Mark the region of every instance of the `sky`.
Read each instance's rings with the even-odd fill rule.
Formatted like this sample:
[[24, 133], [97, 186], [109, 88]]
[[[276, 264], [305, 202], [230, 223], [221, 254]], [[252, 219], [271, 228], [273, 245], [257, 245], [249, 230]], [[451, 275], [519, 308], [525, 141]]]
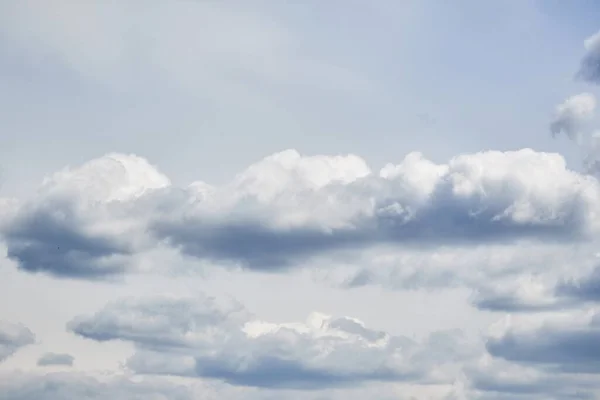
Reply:
[[596, 108], [600, 77], [600, 6], [594, 0], [420, 1], [305, 0], [301, 2], [180, 0], [114, 1], [21, 0], [0, 3], [0, 400], [211, 399], [407, 400], [600, 399], [600, 133]]

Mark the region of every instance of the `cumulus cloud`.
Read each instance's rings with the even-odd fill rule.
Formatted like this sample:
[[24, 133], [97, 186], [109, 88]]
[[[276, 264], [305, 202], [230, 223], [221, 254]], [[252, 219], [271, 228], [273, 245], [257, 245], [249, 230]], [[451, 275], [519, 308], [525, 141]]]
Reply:
[[[282, 185], [282, 180], [271, 190], [275, 195], [261, 197], [254, 193], [228, 209], [222, 193], [216, 192], [211, 199], [193, 205], [185, 217], [159, 221], [153, 229], [187, 254], [195, 257], [234, 261], [253, 269], [278, 269], [318, 253], [351, 248], [362, 248], [375, 244], [402, 244], [409, 247], [424, 248], [446, 244], [455, 245], [507, 242], [526, 237], [565, 240], [580, 236], [591, 227], [585, 208], [594, 207], [586, 198], [597, 194], [597, 181], [567, 171], [560, 156], [523, 150], [516, 152], [489, 152], [456, 157], [447, 164], [435, 164], [418, 154], [409, 154], [400, 165], [388, 165], [378, 174], [372, 173], [347, 183], [333, 182], [325, 186], [314, 188], [300, 182], [293, 186]], [[213, 212], [217, 204], [222, 206], [219, 211], [221, 218]], [[263, 168], [263, 175], [270, 176], [271, 168]]]
[[583, 41], [586, 52], [581, 62], [577, 77], [589, 83], [596, 84], [600, 84], [600, 32], [598, 32]]
[[45, 353], [38, 359], [37, 364], [39, 366], [73, 366], [74, 358], [72, 355], [64, 353]]
[[579, 141], [584, 133], [589, 133], [589, 123], [594, 114], [596, 107], [596, 98], [590, 93], [582, 93], [568, 98], [562, 103], [556, 107], [554, 118], [550, 125], [550, 131], [555, 136], [562, 133], [575, 141]]
[[21, 348], [34, 343], [35, 337], [33, 333], [26, 327], [20, 324], [17, 324], [4, 321], [0, 321], [0, 362], [5, 360]]
[[92, 279], [123, 272], [128, 263], [128, 258], [142, 247], [144, 240], [141, 211], [133, 205], [135, 200], [147, 192], [169, 186], [169, 180], [153, 168], [144, 159], [131, 155], [110, 154], [75, 168], [67, 168], [47, 178], [34, 198], [21, 204], [9, 218], [3, 233], [7, 248], [7, 255], [22, 269], [29, 272], [41, 272], [61, 277], [82, 278]]
[[466, 340], [459, 332], [442, 332], [433, 334], [422, 344], [408, 338], [370, 329], [356, 319], [345, 317], [336, 318], [316, 313], [311, 314], [306, 322], [277, 324], [261, 321], [239, 306], [230, 303], [220, 304], [212, 298], [186, 298], [159, 297], [151, 299], [121, 301], [108, 305], [94, 315], [78, 317], [69, 323], [69, 329], [80, 336], [97, 341], [121, 340], [134, 343], [137, 351], [127, 365], [137, 373], [209, 378], [240, 386], [279, 389], [318, 389], [359, 385], [370, 381], [422, 383], [451, 382], [459, 361], [470, 355]]
[[100, 278], [130, 270], [132, 257], [153, 246], [167, 245], [192, 258], [256, 270], [278, 271], [302, 265], [316, 256], [333, 256], [337, 253], [362, 251], [375, 246], [402, 247], [407, 250], [420, 251], [445, 246], [469, 247], [496, 244], [510, 244], [520, 240], [566, 242], [589, 238], [597, 229], [600, 186], [595, 178], [568, 170], [561, 155], [524, 150], [508, 152], [493, 151], [457, 156], [445, 164], [436, 164], [418, 153], [410, 153], [397, 165], [390, 164], [375, 173], [358, 156], [303, 156], [292, 150], [274, 154], [252, 165], [228, 183], [217, 187], [198, 181], [184, 188], [172, 187], [168, 179], [140, 157], [112, 154], [49, 177], [36, 197], [20, 205], [3, 230], [9, 255], [24, 271], [48, 273], [59, 277]]

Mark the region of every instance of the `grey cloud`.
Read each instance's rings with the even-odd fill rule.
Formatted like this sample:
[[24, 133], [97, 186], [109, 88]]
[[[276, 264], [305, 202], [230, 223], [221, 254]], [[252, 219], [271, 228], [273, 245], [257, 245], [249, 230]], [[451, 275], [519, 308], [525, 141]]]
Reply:
[[581, 61], [579, 69], [576, 76], [583, 81], [594, 84], [600, 84], [600, 31], [584, 41], [586, 52]]
[[478, 309], [492, 312], [527, 313], [532, 313], [564, 309], [579, 305], [576, 300], [562, 296], [558, 296], [553, 288], [548, 288], [545, 293], [539, 293], [536, 297], [529, 296], [525, 296], [518, 290], [522, 288], [523, 283], [516, 282], [516, 285], [508, 289], [502, 289], [489, 284], [476, 290], [470, 302]]
[[481, 310], [496, 312], [532, 312], [549, 311], [562, 308], [567, 304], [560, 302], [553, 302], [545, 304], [530, 302], [508, 294], [491, 294], [479, 295], [473, 301], [473, 305], [477, 308]]
[[144, 241], [143, 218], [146, 212], [160, 206], [159, 202], [150, 206], [142, 201], [138, 201], [142, 194], [153, 193], [169, 184], [168, 180], [143, 159], [132, 155], [110, 154], [93, 160], [75, 168], [66, 168], [46, 178], [34, 197], [21, 202], [8, 216], [2, 228], [2, 234], [7, 246], [7, 254], [24, 272], [43, 273], [62, 278], [91, 279], [102, 279], [123, 273], [130, 268], [130, 258], [141, 250]]
[[38, 360], [37, 365], [40, 366], [55, 366], [53, 365], [62, 366], [72, 366], [74, 361], [74, 357], [72, 355], [63, 353], [44, 353]]
[[279, 271], [302, 265], [316, 256], [335, 256], [341, 252], [359, 251], [376, 246], [399, 246], [418, 251], [427, 251], [440, 246], [473, 246], [489, 244], [509, 244], [524, 240], [564, 243], [587, 239], [597, 226], [594, 211], [597, 206], [585, 193], [600, 192], [599, 182], [567, 170], [562, 156], [525, 150], [514, 152], [489, 152], [457, 156], [446, 164], [435, 164], [417, 153], [410, 154], [398, 165], [388, 165], [376, 175], [356, 156], [303, 156], [293, 151], [278, 153], [251, 166], [230, 183], [219, 187], [198, 183], [184, 189], [171, 187], [169, 181], [146, 161], [135, 156], [109, 155], [54, 177], [39, 196], [20, 207], [4, 230], [9, 255], [23, 270], [75, 278], [98, 279], [129, 271], [132, 258], [152, 246], [167, 244], [192, 257], [256, 270]]
[[551, 284], [547, 284], [543, 293], [539, 293], [535, 298], [525, 298], [518, 292], [524, 283], [518, 283], [508, 290], [501, 290], [496, 287], [489, 285], [478, 290], [472, 300], [473, 305], [479, 309], [483, 310], [501, 312], [535, 312], [559, 310], [563, 310], [581, 307], [589, 303], [600, 303], [600, 265], [588, 273], [576, 278], [561, 278], [556, 280]]
[[10, 226], [4, 233], [8, 249], [7, 253], [9, 258], [17, 262], [18, 266], [27, 272], [42, 272], [51, 274], [58, 277], [97, 279], [123, 272], [125, 264], [122, 257], [133, 254], [126, 244], [118, 238], [84, 232], [85, 221], [73, 213], [73, 205], [62, 202], [48, 205], [28, 213], [25, 212], [13, 220]]
[[531, 378], [524, 378], [520, 376], [503, 376], [505, 371], [485, 371], [469, 368], [467, 373], [473, 394], [471, 398], [483, 400], [509, 400], [513, 399], [534, 400], [549, 400], [578, 399], [582, 400], [595, 399], [599, 385], [592, 380], [588, 382], [568, 376], [558, 374], [546, 375], [542, 374]]
[[[405, 161], [401, 168], [409, 170], [395, 178], [383, 178], [370, 175], [346, 184], [333, 184], [320, 188], [315, 194], [300, 192], [306, 199], [306, 205], [298, 204], [297, 210], [314, 203], [322, 207], [329, 201], [339, 201], [337, 208], [332, 208], [329, 214], [334, 214], [346, 208], [359, 207], [368, 211], [352, 211], [345, 224], [326, 229], [308, 224], [289, 227], [274, 227], [270, 218], [254, 217], [251, 213], [217, 219], [202, 213], [195, 218], [193, 209], [182, 218], [175, 217], [158, 219], [150, 227], [157, 235], [190, 256], [232, 263], [256, 270], [273, 270], [284, 269], [307, 260], [312, 256], [344, 250], [365, 248], [376, 245], [406, 246], [410, 248], [426, 250], [443, 245], [477, 245], [489, 243], [512, 243], [520, 239], [566, 242], [579, 240], [586, 235], [586, 202], [579, 194], [563, 197], [564, 202], [543, 198], [547, 193], [536, 195], [523, 191], [523, 187], [533, 187], [530, 182], [520, 181], [522, 171], [516, 172], [516, 166], [503, 166], [512, 159], [533, 173], [541, 173], [540, 164], [534, 167], [529, 163], [538, 157], [534, 152], [524, 150], [516, 153], [485, 153], [467, 156], [446, 166], [429, 165], [427, 160]], [[420, 187], [411, 180], [410, 173], [423, 174], [418, 168], [440, 170]], [[260, 216], [268, 215], [269, 206], [258, 203], [254, 214]], [[555, 168], [550, 157], [543, 156], [537, 160]], [[515, 172], [505, 172], [504, 168], [515, 168]], [[523, 217], [516, 215], [523, 207]], [[276, 210], [280, 205], [275, 203], [272, 208]], [[565, 178], [569, 180], [574, 177], [567, 174]], [[555, 210], [548, 213], [547, 206]], [[421, 162], [424, 166], [413, 166]]]
[[17, 324], [4, 321], [0, 321], [0, 362], [5, 360], [21, 348], [34, 343], [35, 341], [35, 335], [26, 327], [20, 324]]
[[547, 226], [532, 224], [517, 224], [492, 220], [493, 216], [476, 218], [468, 216], [468, 209], [459, 210], [452, 206], [440, 204], [440, 208], [422, 216], [416, 221], [402, 222], [391, 217], [380, 217], [372, 224], [347, 230], [343, 229], [326, 232], [314, 229], [298, 228], [291, 230], [270, 229], [258, 223], [240, 223], [211, 227], [199, 221], [183, 221], [174, 224], [159, 223], [152, 228], [158, 235], [181, 249], [183, 253], [194, 257], [233, 262], [254, 270], [271, 270], [285, 269], [305, 261], [312, 256], [339, 250], [358, 249], [378, 244], [403, 245], [426, 250], [442, 245], [457, 245], [480, 244], [488, 242], [505, 243], [524, 237], [531, 237], [553, 241], [574, 241], [580, 237], [575, 220], [568, 222], [563, 226]]
[[557, 296], [561, 296], [582, 301], [600, 302], [600, 266], [598, 266], [589, 274], [577, 279], [561, 280], [556, 286], [556, 292]]
[[[366, 328], [361, 322], [348, 318], [332, 318], [314, 313], [307, 323], [283, 324], [271, 324], [258, 320], [246, 311], [237, 307], [217, 307], [214, 300], [208, 298], [188, 299], [156, 298], [147, 300], [121, 302], [109, 305], [94, 315], [75, 319], [69, 323], [69, 329], [80, 336], [97, 341], [120, 340], [131, 342], [137, 347], [136, 355], [129, 360], [128, 366], [135, 371], [146, 374], [191, 376], [209, 378], [240, 386], [280, 389], [310, 390], [361, 385], [369, 381], [392, 382], [409, 381], [414, 384], [437, 381], [430, 374], [431, 370], [445, 365], [448, 369], [459, 358], [464, 356], [457, 347], [461, 340], [453, 333], [431, 337], [429, 342], [419, 344], [407, 338], [393, 336]], [[429, 353], [429, 348], [444, 348], [434, 356]]]
[[29, 375], [12, 377], [0, 384], [1, 398], [5, 400], [71, 400], [75, 399], [88, 400], [180, 400], [192, 400], [196, 398], [186, 387], [168, 383], [157, 383], [156, 379], [139, 382], [135, 382], [126, 378], [114, 378], [108, 381], [100, 381], [88, 376], [77, 374], [55, 373], [41, 376]]
[[562, 372], [600, 373], [600, 348], [596, 345], [600, 340], [600, 327], [599, 318], [595, 317], [589, 323], [582, 325], [555, 327], [542, 327], [531, 332], [521, 332], [509, 331], [499, 338], [490, 339], [487, 344], [487, 348], [490, 354], [514, 362], [542, 366], [550, 370]]

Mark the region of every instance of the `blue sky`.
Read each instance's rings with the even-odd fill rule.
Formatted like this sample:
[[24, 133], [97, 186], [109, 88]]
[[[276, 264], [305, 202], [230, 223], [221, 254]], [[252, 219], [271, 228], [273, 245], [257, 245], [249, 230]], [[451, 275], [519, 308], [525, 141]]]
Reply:
[[[252, 72], [242, 65], [243, 55], [229, 64], [232, 70], [238, 69], [243, 89], [252, 102], [214, 101], [216, 95], [188, 83], [176, 88], [172, 76], [181, 67], [193, 71], [202, 64], [201, 56], [172, 58], [166, 77], [156, 72], [155, 63], [145, 57], [152, 49], [129, 52], [125, 62], [119, 60], [101, 72], [93, 63], [110, 63], [110, 47], [136, 46], [134, 35], [124, 36], [120, 46], [118, 33], [92, 38], [100, 49], [88, 48], [83, 35], [80, 48], [54, 42], [54, 49], [30, 38], [39, 33], [31, 29], [29, 42], [22, 34], [3, 37], [2, 76], [4, 87], [2, 129], [9, 138], [3, 149], [5, 188], [20, 186], [9, 177], [27, 174], [27, 179], [38, 179], [44, 171], [10, 167], [28, 154], [46, 160], [50, 169], [60, 168], [64, 163], [80, 162], [108, 151], [138, 152], [169, 169], [174, 168], [186, 182], [197, 178], [182, 171], [199, 170], [203, 177], [224, 180], [254, 160], [286, 147], [312, 153], [356, 152], [379, 166], [417, 148], [440, 161], [460, 152], [528, 147], [544, 150], [573, 151], [542, 133], [550, 109], [562, 98], [583, 88], [571, 79], [583, 50], [581, 39], [594, 33], [597, 9], [592, 2], [503, 2], [483, 5], [476, 1], [442, 2], [360, 2], [304, 2], [298, 6], [285, 6], [266, 1], [249, 8], [260, 18], [271, 22], [273, 35], [285, 35], [289, 53], [277, 62], [291, 62], [295, 56], [331, 68], [332, 72], [308, 72], [300, 79], [297, 71], [281, 69], [281, 81], [253, 81]], [[187, 32], [172, 29], [187, 2], [165, 6], [174, 15], [146, 36], [185, 43]], [[196, 28], [197, 34], [218, 35], [221, 28], [233, 33], [232, 43], [242, 46], [243, 26]], [[123, 30], [127, 23], [109, 13], [97, 15], [97, 29]], [[259, 59], [275, 44], [264, 36], [251, 57]], [[210, 168], [227, 153], [229, 167]], [[329, 74], [347, 76], [329, 87]], [[35, 150], [27, 145], [32, 140], [46, 144]], [[77, 9], [72, 16], [65, 14], [61, 18], [77, 20]], [[21, 15], [36, 27], [34, 16]], [[215, 91], [239, 90], [221, 85]], [[59, 29], [52, 17], [49, 29]], [[70, 35], [66, 30], [49, 37]], [[178, 161], [162, 162], [164, 156]]]
[[[90, 398], [267, 399], [275, 398], [530, 399], [598, 397], [598, 355], [592, 351], [599, 329], [597, 238], [600, 228], [596, 102], [599, 52], [600, 6], [593, 0], [424, 1], [160, 1], [84, 2], [27, 0], [0, 4], [0, 294], [0, 390], [11, 400]], [[576, 77], [587, 59], [587, 79]], [[51, 383], [60, 389], [50, 393], [42, 383]]]

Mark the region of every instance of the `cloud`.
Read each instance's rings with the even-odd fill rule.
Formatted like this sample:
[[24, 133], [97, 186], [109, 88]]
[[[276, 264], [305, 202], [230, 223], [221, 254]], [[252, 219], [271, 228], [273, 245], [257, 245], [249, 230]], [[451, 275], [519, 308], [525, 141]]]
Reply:
[[127, 377], [113, 377], [98, 379], [81, 374], [69, 373], [52, 373], [39, 376], [32, 374], [12, 374], [3, 378], [0, 386], [3, 400], [69, 400], [73, 399], [92, 400], [102, 400], [106, 399], [123, 400], [141, 399], [158, 400], [191, 400], [196, 398], [190, 390], [183, 386], [166, 382], [157, 382], [156, 379], [133, 380]]
[[596, 311], [577, 313], [573, 312], [562, 315], [543, 317], [542, 322], [530, 326], [513, 326], [509, 324], [503, 332], [490, 337], [487, 343], [487, 348], [490, 354], [510, 361], [525, 364], [534, 365], [558, 372], [591, 373], [596, 374], [600, 372], [600, 352], [596, 344], [600, 339], [600, 314]]
[[579, 141], [584, 133], [589, 133], [589, 128], [588, 124], [593, 116], [596, 108], [596, 98], [590, 93], [582, 93], [568, 98], [561, 104], [556, 107], [555, 116], [550, 125], [550, 131], [554, 136], [563, 133], [572, 140]]
[[168, 179], [157, 171], [143, 159], [132, 155], [110, 154], [104, 157], [94, 160], [76, 168], [67, 168], [47, 178], [34, 198], [21, 205], [13, 214], [4, 228], [4, 238], [6, 242], [8, 257], [17, 263], [18, 267], [29, 272], [41, 272], [60, 277], [95, 279], [124, 272], [130, 256], [140, 249], [144, 240], [141, 223], [140, 210], [132, 207], [136, 199], [148, 191], [159, 189], [170, 185]]
[[472, 299], [473, 305], [482, 310], [505, 312], [531, 312], [567, 310], [600, 303], [600, 266], [590, 268], [586, 265], [572, 262], [569, 265], [576, 265], [576, 278], [570, 270], [569, 277], [565, 277], [563, 273], [556, 277], [558, 271], [553, 271], [551, 267], [544, 275], [539, 275], [535, 277], [531, 275], [509, 276], [507, 280], [503, 280], [483, 284], [477, 290]]
[[571, 399], [594, 399], [600, 388], [595, 377], [591, 376], [555, 373], [549, 374], [534, 368], [508, 362], [501, 359], [493, 359], [489, 357], [484, 357], [476, 363], [465, 368], [465, 372], [468, 378], [469, 388], [469, 398], [485, 400], [509, 400], [513, 399], [534, 400], [550, 399], [554, 400]]
[[302, 160], [298, 154], [289, 152], [277, 155], [281, 161], [291, 164], [285, 179], [273, 180], [271, 162], [250, 168], [271, 180], [267, 195], [252, 182], [252, 191], [239, 184], [237, 193], [227, 192], [229, 200], [242, 197], [244, 201], [226, 200], [225, 193], [217, 191], [207, 200], [193, 205], [184, 217], [158, 221], [153, 227], [154, 231], [188, 255], [220, 261], [233, 261], [252, 269], [270, 270], [288, 267], [313, 255], [352, 248], [362, 249], [377, 244], [402, 244], [410, 248], [429, 248], [433, 246], [512, 242], [520, 238], [552, 239], [566, 241], [579, 237], [589, 228], [584, 209], [593, 205], [583, 198], [597, 192], [597, 181], [577, 175], [565, 169], [562, 157], [522, 150], [517, 152], [488, 152], [456, 157], [447, 164], [437, 165], [417, 154], [409, 154], [400, 165], [388, 165], [378, 174], [372, 173], [346, 183], [332, 182], [326, 185], [314, 187], [314, 182], [299, 180], [294, 186], [286, 184], [296, 175], [293, 159]]
[[390, 164], [375, 173], [358, 156], [303, 156], [292, 150], [276, 153], [251, 166], [224, 185], [215, 186], [199, 181], [182, 188], [172, 186], [167, 178], [141, 157], [112, 154], [63, 171], [46, 180], [37, 196], [21, 204], [3, 228], [9, 256], [25, 271], [46, 273], [60, 277], [96, 279], [135, 270], [134, 258], [150, 248], [167, 245], [189, 257], [222, 265], [240, 266], [251, 270], [278, 271], [301, 266], [317, 256], [335, 257], [340, 252], [357, 254], [370, 248], [402, 246], [406, 251], [427, 251], [445, 246], [464, 247], [514, 244], [522, 240], [561, 243], [589, 239], [598, 228], [597, 210], [600, 186], [595, 178], [568, 170], [562, 156], [525, 149], [511, 152], [492, 151], [457, 156], [445, 164], [436, 164], [418, 153], [410, 153], [397, 165]]
[[38, 359], [37, 366], [53, 366], [57, 365], [64, 366], [73, 366], [74, 358], [71, 354], [57, 353], [45, 353]]
[[69, 330], [80, 336], [97, 341], [120, 340], [133, 343], [138, 351], [126, 364], [134, 371], [143, 374], [173, 375], [214, 379], [238, 386], [306, 390], [352, 386], [370, 382], [408, 382], [420, 384], [451, 381], [458, 361], [469, 356], [468, 346], [459, 332], [442, 332], [431, 335], [426, 342], [420, 344], [408, 338], [369, 329], [361, 321], [346, 317], [335, 318], [317, 313], [312, 313], [306, 322], [284, 323], [277, 324], [261, 321], [239, 306], [230, 303], [220, 304], [214, 299], [205, 297], [193, 298], [156, 297], [151, 299], [125, 300], [108, 305], [94, 315], [78, 317], [68, 324]]
[[0, 363], [12, 355], [19, 349], [26, 346], [34, 343], [35, 339], [35, 335], [26, 327], [20, 324], [17, 324], [4, 321], [0, 321]]
[[596, 266], [590, 273], [575, 279], [564, 279], [557, 283], [555, 290], [557, 296], [561, 296], [566, 297], [584, 302], [588, 301], [595, 302], [600, 302], [600, 266]]
[[531, 275], [525, 276], [511, 277], [504, 282], [495, 282], [486, 284], [477, 290], [472, 300], [473, 304], [480, 310], [507, 312], [535, 312], [557, 310], [578, 305], [573, 299], [556, 295], [556, 291], [553, 285]]
[[581, 61], [579, 70], [576, 76], [583, 81], [594, 84], [600, 84], [600, 32], [598, 32], [584, 40], [584, 46], [586, 51], [584, 56]]

